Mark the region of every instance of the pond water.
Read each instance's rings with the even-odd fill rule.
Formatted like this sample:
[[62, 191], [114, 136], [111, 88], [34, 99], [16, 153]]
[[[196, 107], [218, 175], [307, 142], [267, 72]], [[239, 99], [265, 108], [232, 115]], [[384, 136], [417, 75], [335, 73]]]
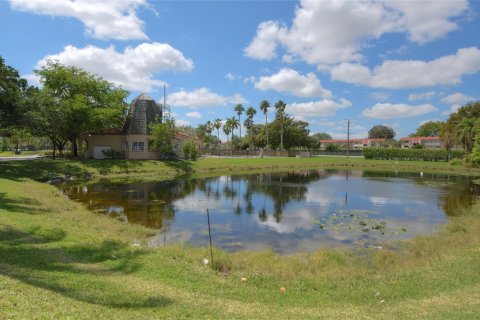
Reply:
[[448, 217], [460, 214], [464, 208], [471, 206], [480, 190], [469, 177], [439, 174], [358, 171], [310, 170], [190, 179], [125, 184], [106, 182], [72, 186], [62, 186], [63, 192], [71, 198], [85, 204], [89, 209], [109, 215], [124, 222], [144, 225], [157, 230], [149, 245], [160, 246], [170, 243], [187, 243], [198, 246], [207, 246], [208, 239], [207, 208], [209, 212], [213, 244], [229, 251], [270, 249], [281, 254], [289, 254], [301, 251], [313, 251], [322, 247], [379, 247], [387, 240], [406, 239], [416, 235], [433, 233], [438, 225], [446, 222]]

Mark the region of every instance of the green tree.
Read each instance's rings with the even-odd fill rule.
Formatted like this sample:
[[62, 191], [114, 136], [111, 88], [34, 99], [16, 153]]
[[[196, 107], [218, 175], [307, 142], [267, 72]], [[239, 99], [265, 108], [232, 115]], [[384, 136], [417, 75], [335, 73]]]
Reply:
[[230, 117], [232, 118], [227, 118], [224, 127], [224, 131], [227, 135], [228, 136], [227, 132], [225, 132], [225, 127], [228, 127], [228, 131], [232, 134], [232, 149], [233, 147], [233, 134], [234, 130], [238, 128], [240, 124], [238, 120], [234, 117]]
[[369, 130], [368, 135], [369, 138], [377, 138], [392, 139], [395, 137], [395, 133], [393, 129], [387, 126], [383, 125], [375, 125]]
[[22, 78], [17, 70], [10, 66], [6, 65], [4, 60], [0, 55], [0, 135], [10, 136], [10, 128], [17, 128], [25, 126], [24, 119], [25, 111], [23, 103], [23, 99], [28, 88], [28, 84], [26, 80]]
[[150, 126], [151, 130], [151, 137], [152, 149], [159, 152], [162, 155], [166, 157], [174, 157], [173, 140], [175, 136], [175, 125], [173, 119], [169, 119], [162, 123], [155, 123]]
[[[283, 142], [284, 146], [283, 147], [288, 150], [296, 147], [303, 148], [309, 147], [311, 141], [309, 137], [309, 125], [307, 122], [295, 120], [295, 119], [287, 115], [285, 115], [283, 119], [283, 125], [285, 134]], [[269, 126], [269, 132], [273, 133], [270, 137], [270, 143], [272, 148], [280, 148], [282, 143], [281, 138], [281, 129], [282, 125], [281, 121], [278, 116]]]
[[219, 133], [221, 128], [222, 128], [222, 120], [218, 118], [213, 122], [213, 126], [217, 131], [217, 143], [220, 143]]
[[280, 149], [283, 150], [284, 148], [284, 144], [283, 140], [284, 134], [284, 123], [286, 104], [281, 100], [279, 100], [275, 105], [276, 113], [276, 117], [279, 119], [280, 123]]
[[264, 113], [265, 117], [265, 121], [266, 139], [266, 148], [268, 148], [269, 144], [268, 125], [268, 120], [267, 115], [269, 107], [270, 109], [270, 104], [267, 100], [263, 100], [260, 104], [260, 110]]
[[72, 155], [78, 157], [77, 140], [80, 136], [88, 133], [99, 132], [105, 129], [121, 126], [124, 121], [125, 113], [127, 106], [125, 100], [128, 95], [128, 92], [110, 83], [95, 75], [90, 74], [83, 70], [72, 66], [66, 66], [54, 61], [48, 61], [43, 67], [35, 72], [40, 78], [40, 81], [43, 85], [42, 89], [43, 95], [50, 96], [50, 101], [55, 104], [62, 117], [69, 124], [62, 129], [61, 135], [72, 143]]
[[238, 120], [239, 126], [238, 125], [239, 131], [239, 135], [241, 141], [242, 136], [241, 131], [241, 116], [245, 110], [245, 108], [241, 105], [243, 104], [237, 104], [234, 109], [238, 116]]
[[472, 151], [474, 139], [480, 125], [478, 119], [472, 118], [463, 118], [461, 122], [457, 125], [456, 129], [456, 133], [458, 140], [462, 142], [466, 152], [469, 153]]
[[444, 123], [440, 121], [428, 121], [417, 128], [416, 132], [413, 134], [409, 136], [413, 137], [426, 137], [439, 136], [440, 134]]
[[320, 147], [320, 140], [332, 140], [332, 136], [327, 133], [321, 132], [322, 133], [317, 133], [310, 135], [310, 141], [311, 147], [316, 149]]
[[[255, 108], [251, 107], [249, 107], [246, 111], [247, 118], [245, 119], [244, 124], [244, 125], [247, 130], [247, 134], [249, 134], [254, 125], [253, 117], [255, 116], [256, 112]], [[252, 142], [251, 135], [248, 135], [249, 148], [252, 149]]]

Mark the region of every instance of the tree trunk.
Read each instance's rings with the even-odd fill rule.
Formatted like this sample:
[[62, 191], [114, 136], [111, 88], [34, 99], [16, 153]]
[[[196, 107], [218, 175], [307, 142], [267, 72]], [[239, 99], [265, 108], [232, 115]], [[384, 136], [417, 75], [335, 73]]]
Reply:
[[74, 138], [70, 138], [69, 140], [71, 143], [71, 148], [72, 156], [76, 158], [78, 158], [78, 148], [77, 141], [76, 137], [72, 137]]

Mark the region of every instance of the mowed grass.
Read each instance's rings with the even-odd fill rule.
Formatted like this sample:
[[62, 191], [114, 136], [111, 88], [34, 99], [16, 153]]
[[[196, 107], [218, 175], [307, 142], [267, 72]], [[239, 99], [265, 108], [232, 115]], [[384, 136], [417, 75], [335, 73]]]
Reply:
[[[105, 162], [31, 161], [30, 166], [20, 163], [0, 164], [0, 319], [44, 319], [48, 318], [89, 319], [221, 318], [226, 319], [323, 319], [477, 319], [480, 312], [480, 204], [454, 218], [433, 236], [421, 237], [405, 242], [401, 250], [390, 250], [386, 244], [382, 250], [365, 250], [360, 253], [347, 250], [322, 250], [311, 254], [301, 253], [291, 256], [279, 256], [271, 252], [243, 252], [232, 254], [214, 249], [215, 269], [203, 265], [202, 260], [208, 257], [207, 249], [178, 245], [150, 249], [145, 244], [156, 231], [139, 226], [125, 224], [110, 218], [92, 213], [64, 196], [55, 187], [31, 180], [39, 173], [72, 174], [90, 174], [112, 177], [128, 177], [124, 162]], [[276, 159], [207, 159], [189, 164], [191, 173], [196, 174], [317, 167], [332, 164], [362, 168], [366, 161], [341, 159]], [[136, 175], [163, 178], [185, 171], [184, 164], [171, 165], [161, 162], [142, 162], [127, 166], [129, 174], [138, 169]], [[447, 164], [428, 164], [433, 171], [451, 169]], [[374, 168], [402, 164], [378, 162]], [[143, 242], [140, 247], [131, 246], [135, 238]], [[426, 168], [423, 163], [408, 163], [419, 167]]]

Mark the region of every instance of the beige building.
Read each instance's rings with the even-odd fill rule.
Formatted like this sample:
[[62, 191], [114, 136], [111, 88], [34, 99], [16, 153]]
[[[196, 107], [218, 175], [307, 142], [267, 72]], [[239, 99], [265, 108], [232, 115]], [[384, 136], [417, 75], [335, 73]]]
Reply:
[[325, 150], [328, 144], [336, 144], [342, 149], [347, 149], [347, 143], [350, 150], [360, 150], [366, 147], [378, 147], [385, 143], [386, 139], [382, 138], [366, 138], [364, 139], [348, 139], [350, 140], [344, 139], [324, 140], [320, 140], [320, 149]]
[[[152, 150], [149, 125], [162, 119], [162, 106], [154, 101], [151, 97], [145, 94], [142, 94], [132, 101], [125, 124], [122, 128], [108, 129], [101, 133], [89, 134], [81, 137], [80, 146], [81, 150], [85, 150], [84, 156], [88, 159], [103, 159], [111, 157], [116, 157], [128, 159], [158, 159], [162, 156], [157, 152]], [[175, 155], [180, 158], [183, 158], [182, 145], [188, 141], [193, 141], [199, 148], [201, 143], [200, 139], [180, 133], [176, 133], [173, 142]]]
[[437, 149], [442, 147], [442, 142], [440, 137], [436, 136], [434, 137], [405, 137], [400, 139], [400, 140], [402, 144], [402, 148], [411, 148], [415, 146], [420, 145], [427, 149]]

